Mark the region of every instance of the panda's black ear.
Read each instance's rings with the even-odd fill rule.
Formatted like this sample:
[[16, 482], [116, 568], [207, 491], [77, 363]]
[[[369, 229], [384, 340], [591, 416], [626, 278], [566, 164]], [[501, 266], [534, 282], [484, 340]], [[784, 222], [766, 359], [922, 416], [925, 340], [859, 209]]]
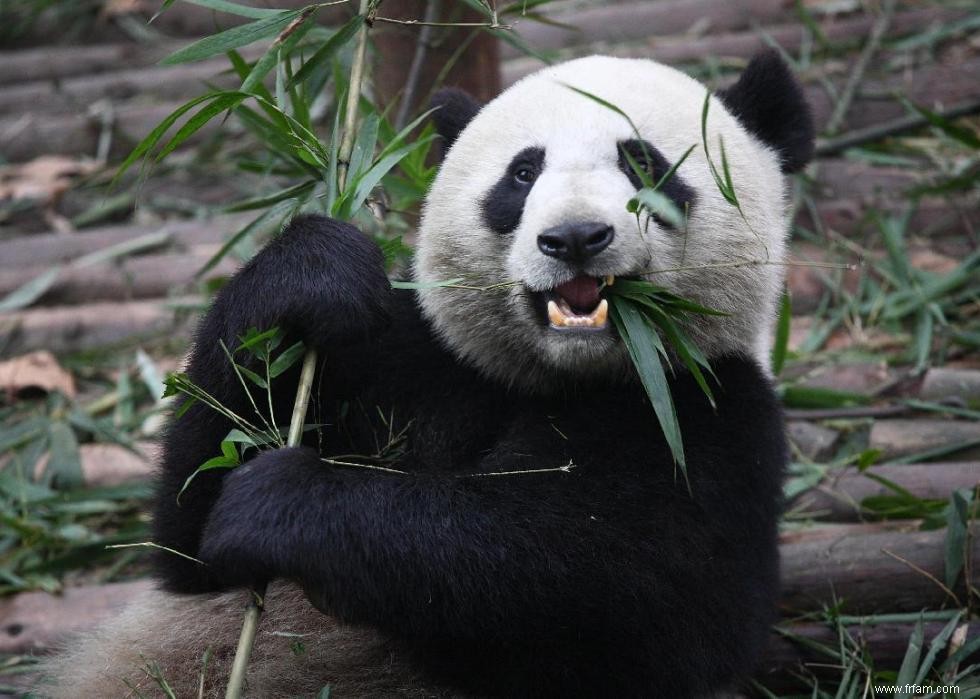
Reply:
[[720, 99], [745, 128], [778, 153], [784, 173], [798, 172], [811, 160], [814, 148], [814, 127], [810, 109], [801, 86], [777, 51], [769, 49], [755, 55], [734, 85], [718, 93]]
[[435, 93], [429, 107], [437, 109], [431, 114], [436, 130], [443, 140], [443, 154], [447, 151], [462, 131], [483, 106], [478, 101], [462, 89], [450, 87], [441, 89]]

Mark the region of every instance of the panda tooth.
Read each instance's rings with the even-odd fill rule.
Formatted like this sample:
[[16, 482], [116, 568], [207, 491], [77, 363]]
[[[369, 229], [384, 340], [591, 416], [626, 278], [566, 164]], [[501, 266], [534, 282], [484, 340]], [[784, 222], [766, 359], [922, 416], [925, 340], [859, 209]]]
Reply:
[[613, 285], [615, 280], [615, 276], [610, 274], [605, 276], [604, 281], [606, 286], [611, 286]]
[[557, 303], [549, 299], [547, 307], [549, 319], [552, 325], [560, 327], [564, 327], [568, 325], [569, 318], [560, 310]]
[[590, 314], [589, 319], [594, 327], [601, 327], [605, 325], [607, 321], [608, 309], [608, 303], [606, 299], [602, 299], [594, 311]]

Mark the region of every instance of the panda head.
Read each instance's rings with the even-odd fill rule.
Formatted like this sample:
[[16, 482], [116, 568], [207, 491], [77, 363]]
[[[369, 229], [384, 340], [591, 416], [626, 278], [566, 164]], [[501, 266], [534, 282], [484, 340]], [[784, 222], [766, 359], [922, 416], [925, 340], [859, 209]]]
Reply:
[[[709, 357], [738, 353], [764, 360], [781, 283], [787, 221], [784, 174], [804, 166], [812, 153], [813, 129], [800, 87], [775, 52], [757, 55], [732, 87], [711, 97], [706, 131], [709, 151], [720, 171], [722, 141], [740, 208], [729, 203], [715, 184], [701, 140], [701, 115], [707, 88], [681, 72], [648, 60], [593, 56], [550, 67], [525, 78], [482, 107], [458, 90], [443, 91], [437, 98], [436, 125], [448, 150], [424, 207], [415, 264], [422, 310], [450, 349], [487, 374], [510, 384], [541, 387], [565, 377], [625, 377], [629, 360], [609, 320], [599, 287], [607, 276], [645, 279], [728, 315], [692, 317], [688, 332]], [[640, 185], [626, 152], [657, 181], [692, 145], [696, 146], [662, 190], [688, 218], [680, 228], [658, 218], [640, 222], [625, 207]], [[571, 88], [592, 94], [626, 112], [636, 129], [620, 114]], [[459, 278], [476, 291], [435, 285]]]

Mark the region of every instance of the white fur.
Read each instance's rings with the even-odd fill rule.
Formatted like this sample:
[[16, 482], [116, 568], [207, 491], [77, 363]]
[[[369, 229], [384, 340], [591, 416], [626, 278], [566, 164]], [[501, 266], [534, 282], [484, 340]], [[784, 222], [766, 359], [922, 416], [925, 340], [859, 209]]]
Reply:
[[[35, 690], [37, 696], [53, 699], [109, 699], [115, 697], [165, 697], [164, 692], [147, 671], [151, 663], [179, 699], [201, 696], [216, 699], [223, 696], [249, 593], [242, 590], [214, 595], [180, 596], [153, 590], [134, 600], [123, 613], [89, 633], [70, 638], [63, 652], [45, 665], [46, 682]], [[411, 664], [401, 645], [370, 629], [345, 626], [312, 607], [297, 587], [279, 582], [270, 588], [248, 669], [245, 696], [260, 699], [280, 699], [315, 696], [328, 683], [334, 697], [459, 697], [463, 696], [425, 680]], [[203, 659], [206, 651], [211, 653], [206, 666]]]
[[[488, 292], [433, 287], [419, 292], [422, 308], [451, 348], [492, 377], [533, 388], [547, 385], [552, 377], [564, 372], [625, 375], [626, 355], [610, 334], [571, 335], [544, 328], [527, 303], [527, 291], [549, 289], [578, 273], [564, 263], [541, 254], [536, 238], [544, 229], [568, 221], [599, 220], [615, 227], [615, 241], [587, 265], [586, 273], [597, 276], [667, 270], [645, 277], [677, 293], [731, 314], [725, 317], [697, 317], [689, 331], [709, 357], [740, 350], [767, 366], [769, 335], [783, 278], [782, 268], [787, 222], [783, 180], [777, 155], [749, 134], [716, 97], [711, 99], [707, 130], [710, 153], [720, 171], [722, 138], [742, 212], [726, 201], [713, 180], [701, 142], [701, 113], [706, 87], [675, 69], [647, 60], [593, 56], [550, 67], [521, 80], [483, 108], [450, 149], [428, 197], [421, 225], [415, 271], [418, 282], [437, 282], [460, 277], [473, 287], [515, 280], [521, 283]], [[567, 87], [587, 91], [619, 107], [631, 118], [640, 134], [673, 163], [692, 145], [698, 145], [677, 172], [697, 195], [686, 232], [665, 230], [652, 221], [643, 234], [625, 205], [635, 191], [617, 165], [617, 142], [636, 137], [626, 118]], [[530, 191], [519, 227], [509, 235], [496, 234], [484, 223], [481, 202], [516, 154], [529, 146], [545, 149], [545, 169]]]

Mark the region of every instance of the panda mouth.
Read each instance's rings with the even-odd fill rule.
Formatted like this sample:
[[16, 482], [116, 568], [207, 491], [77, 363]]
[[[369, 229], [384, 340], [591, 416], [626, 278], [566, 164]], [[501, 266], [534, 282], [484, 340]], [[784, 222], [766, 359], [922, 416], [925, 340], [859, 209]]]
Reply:
[[603, 287], [613, 282], [611, 277], [601, 280], [591, 276], [581, 275], [542, 293], [546, 302], [548, 323], [551, 329], [562, 331], [591, 331], [604, 330], [608, 325], [608, 301], [600, 296]]

